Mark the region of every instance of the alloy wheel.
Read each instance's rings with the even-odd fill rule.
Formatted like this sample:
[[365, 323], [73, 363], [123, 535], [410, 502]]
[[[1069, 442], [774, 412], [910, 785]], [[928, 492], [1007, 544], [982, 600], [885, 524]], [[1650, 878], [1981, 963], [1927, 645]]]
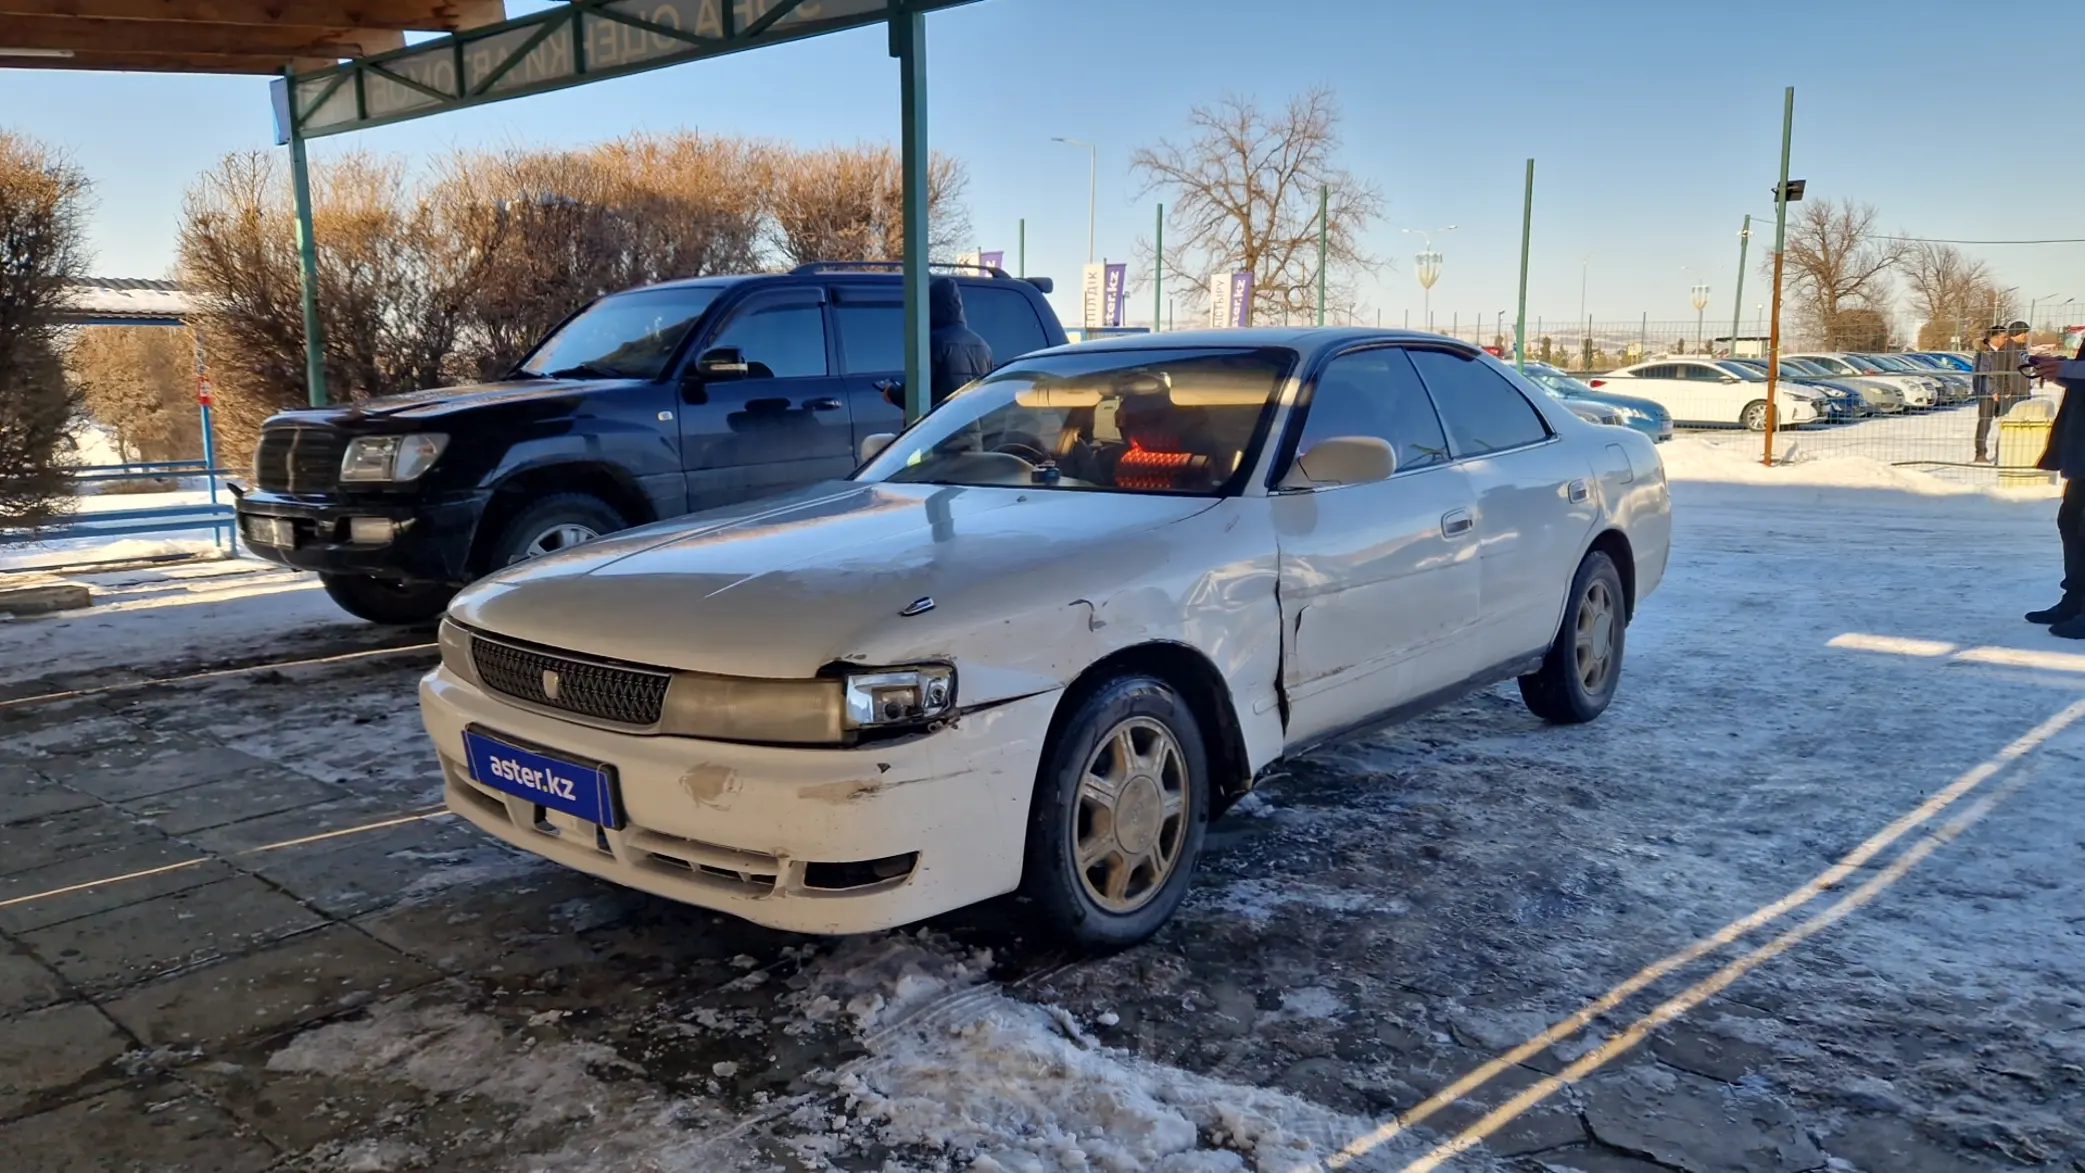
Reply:
[[568, 523], [551, 527], [540, 534], [526, 546], [521, 556], [523, 560], [559, 551], [597, 538], [599, 534], [590, 527], [579, 524]]
[[1148, 717], [1132, 717], [1119, 722], [1099, 741], [1081, 773], [1070, 826], [1073, 865], [1089, 898], [1111, 913], [1132, 913], [1154, 898], [1177, 867], [1187, 838], [1190, 788], [1185, 756], [1173, 734], [1163, 723]]
[[1606, 582], [1596, 579], [1588, 584], [1579, 602], [1575, 626], [1575, 666], [1581, 686], [1588, 695], [1597, 696], [1605, 687], [1613, 666], [1617, 610], [1614, 596]]

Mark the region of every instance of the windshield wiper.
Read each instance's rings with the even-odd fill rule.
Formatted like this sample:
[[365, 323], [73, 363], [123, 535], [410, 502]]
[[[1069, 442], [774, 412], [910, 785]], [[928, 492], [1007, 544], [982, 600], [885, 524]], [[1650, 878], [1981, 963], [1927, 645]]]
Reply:
[[545, 374], [518, 367], [504, 374], [501, 378], [506, 381], [542, 379], [551, 377]]
[[564, 379], [575, 378], [597, 378], [620, 379], [629, 377], [623, 373], [594, 362], [589, 361], [548, 373], [548, 377]]

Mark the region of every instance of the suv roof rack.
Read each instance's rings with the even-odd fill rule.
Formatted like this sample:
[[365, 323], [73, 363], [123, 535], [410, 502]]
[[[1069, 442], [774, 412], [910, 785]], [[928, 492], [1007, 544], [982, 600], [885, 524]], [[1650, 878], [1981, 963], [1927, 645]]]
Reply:
[[[902, 272], [904, 264], [903, 260], [856, 260], [852, 261], [812, 261], [797, 265], [790, 271], [791, 275], [805, 275], [829, 272], [864, 271], [883, 271]], [[965, 262], [936, 262], [928, 262], [929, 270], [952, 270], [981, 274], [996, 280], [1020, 280], [1033, 286], [1045, 294], [1053, 292], [1054, 281], [1046, 277], [1031, 277], [1015, 278], [1000, 268]]]

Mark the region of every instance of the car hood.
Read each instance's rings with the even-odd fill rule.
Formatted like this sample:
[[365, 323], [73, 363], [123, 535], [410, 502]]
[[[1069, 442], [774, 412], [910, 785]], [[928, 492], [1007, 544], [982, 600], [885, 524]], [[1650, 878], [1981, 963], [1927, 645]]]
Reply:
[[451, 618], [474, 628], [546, 646], [642, 664], [731, 675], [776, 678], [807, 677], [836, 662], [894, 663], [914, 657], [959, 660], [972, 632], [1001, 632], [1030, 610], [1060, 611], [1095, 591], [1114, 591], [1161, 571], [1174, 550], [1141, 536], [1212, 509], [1214, 499], [1077, 491], [828, 482], [781, 497], [634, 529], [501, 571], [463, 590], [449, 607]]
[[454, 412], [496, 405], [539, 402], [548, 404], [602, 391], [633, 385], [629, 380], [526, 379], [432, 389], [377, 397], [349, 406], [284, 412], [270, 421], [351, 426], [366, 419], [413, 419], [434, 418]]
[[1596, 403], [1618, 408], [1627, 408], [1640, 413], [1654, 421], [1661, 421], [1670, 417], [1669, 411], [1662, 405], [1650, 400], [1633, 396], [1610, 393], [1602, 390], [1572, 392], [1566, 398]]

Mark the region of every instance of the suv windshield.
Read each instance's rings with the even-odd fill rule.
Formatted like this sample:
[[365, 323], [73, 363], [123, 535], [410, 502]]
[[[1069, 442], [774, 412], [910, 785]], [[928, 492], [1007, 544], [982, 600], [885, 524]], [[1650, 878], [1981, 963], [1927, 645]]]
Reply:
[[654, 379], [661, 375], [693, 325], [725, 287], [721, 285], [700, 285], [630, 292], [604, 297], [568, 321], [543, 341], [518, 370], [538, 377]]
[[857, 481], [1211, 495], [1233, 493], [1249, 471], [1258, 435], [1277, 391], [1297, 359], [1294, 352], [1278, 348], [1222, 349], [1154, 348], [1123, 350], [1076, 350], [1017, 361], [951, 398], [856, 474]]

